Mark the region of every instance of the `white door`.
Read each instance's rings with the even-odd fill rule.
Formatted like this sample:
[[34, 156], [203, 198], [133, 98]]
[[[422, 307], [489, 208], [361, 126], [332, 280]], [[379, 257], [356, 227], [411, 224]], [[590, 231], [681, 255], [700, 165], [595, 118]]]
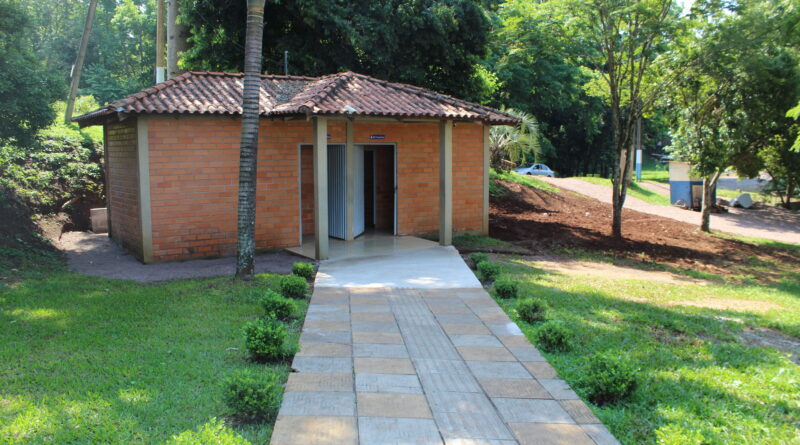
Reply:
[[355, 179], [354, 202], [354, 211], [353, 236], [356, 237], [364, 233], [365, 229], [365, 194], [364, 183], [365, 179], [364, 162], [365, 159], [363, 147], [357, 147], [354, 151], [356, 156], [355, 165]]
[[342, 239], [346, 239], [346, 213], [347, 207], [346, 176], [346, 159], [345, 147], [341, 145], [328, 145], [328, 220], [329, 236]]

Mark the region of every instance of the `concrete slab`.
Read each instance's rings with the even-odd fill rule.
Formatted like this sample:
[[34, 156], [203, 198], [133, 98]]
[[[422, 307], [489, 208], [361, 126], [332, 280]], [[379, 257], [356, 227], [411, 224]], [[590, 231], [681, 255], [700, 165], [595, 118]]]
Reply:
[[287, 392], [353, 392], [354, 388], [353, 377], [351, 373], [336, 374], [318, 373], [290, 373], [285, 390]]
[[355, 416], [355, 395], [351, 392], [285, 392], [279, 413], [281, 416]]
[[481, 284], [463, 261], [456, 250], [451, 247], [436, 247], [422, 250], [415, 250], [388, 255], [325, 262], [321, 263], [315, 282], [315, 287], [347, 287], [436, 288], [481, 288]]
[[358, 428], [360, 443], [366, 445], [442, 445], [443, 443], [437, 427], [432, 419], [392, 418], [358, 417]]
[[390, 393], [375, 393], [357, 392], [358, 415], [364, 417], [415, 418], [432, 418], [431, 410], [424, 395], [418, 394]]
[[554, 400], [509, 398], [492, 398], [492, 400], [505, 421], [510, 423], [527, 422], [550, 423], [575, 423], [566, 411]]
[[422, 394], [422, 388], [417, 376], [412, 374], [383, 374], [361, 373], [356, 375], [355, 387], [358, 392], [387, 393], [399, 393]]
[[302, 444], [325, 445], [356, 445], [358, 441], [358, 433], [355, 417], [292, 416], [279, 416], [275, 425], [270, 442], [271, 445], [293, 445]]
[[511, 423], [510, 426], [519, 441], [520, 445], [595, 445], [593, 440], [586, 434], [580, 426], [574, 425], [559, 424], [537, 423]]

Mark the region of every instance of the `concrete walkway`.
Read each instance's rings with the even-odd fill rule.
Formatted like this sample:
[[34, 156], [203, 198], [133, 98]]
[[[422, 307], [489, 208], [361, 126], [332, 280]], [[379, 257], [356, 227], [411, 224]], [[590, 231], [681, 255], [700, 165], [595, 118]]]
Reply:
[[[800, 213], [771, 208], [763, 209], [746, 209], [730, 208], [729, 213], [719, 214], [712, 214], [710, 222], [711, 230], [750, 237], [755, 237], [790, 243], [800, 244]], [[660, 216], [695, 225], [699, 227], [701, 215], [697, 212], [684, 210], [677, 207], [656, 205], [639, 200], [629, 195], [626, 199], [624, 208]], [[542, 180], [557, 186], [606, 203], [611, 203], [611, 191], [610, 187], [587, 182], [577, 178], [555, 178], [537, 177]]]
[[615, 439], [553, 369], [484, 290], [453, 248], [436, 248], [366, 259], [322, 262], [301, 337], [301, 348], [292, 365], [295, 371], [290, 375], [271, 441], [272, 445], [297, 444], [448, 444], [616, 444]]

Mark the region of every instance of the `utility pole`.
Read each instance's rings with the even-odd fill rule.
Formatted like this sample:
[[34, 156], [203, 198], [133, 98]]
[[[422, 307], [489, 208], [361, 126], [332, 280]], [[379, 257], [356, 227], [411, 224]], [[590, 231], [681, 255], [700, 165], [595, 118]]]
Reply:
[[71, 81], [70, 90], [66, 106], [65, 119], [65, 123], [69, 123], [72, 117], [74, 107], [74, 103], [78, 88], [82, 69], [85, 57], [87, 51], [88, 43], [97, 4], [97, 0], [91, 0], [85, 23], [82, 37], [76, 61], [71, 74]]
[[284, 53], [284, 74], [288, 76], [289, 72], [288, 67], [288, 50], [285, 50]]
[[165, 53], [165, 43], [164, 36], [165, 32], [164, 25], [165, 7], [164, 0], [157, 0], [158, 4], [157, 6], [156, 43], [156, 56], [155, 83], [164, 82], [166, 74]]
[[187, 37], [188, 31], [186, 26], [181, 24], [177, 23], [179, 12], [179, 0], [168, 0], [167, 15], [167, 78], [172, 78], [180, 74], [178, 66], [178, 59], [180, 54], [188, 48]]

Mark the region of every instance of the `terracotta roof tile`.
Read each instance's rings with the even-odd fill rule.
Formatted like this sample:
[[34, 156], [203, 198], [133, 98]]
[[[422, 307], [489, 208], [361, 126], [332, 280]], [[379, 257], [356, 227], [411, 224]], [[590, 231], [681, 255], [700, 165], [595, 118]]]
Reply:
[[[477, 120], [493, 124], [516, 124], [517, 119], [499, 111], [411, 85], [389, 82], [350, 72], [344, 72], [316, 78], [311, 77], [266, 75], [262, 76], [260, 111], [262, 116], [295, 115], [340, 115]], [[91, 112], [72, 119], [82, 125], [93, 125], [114, 114], [168, 114], [241, 115], [243, 73], [188, 72]]]

